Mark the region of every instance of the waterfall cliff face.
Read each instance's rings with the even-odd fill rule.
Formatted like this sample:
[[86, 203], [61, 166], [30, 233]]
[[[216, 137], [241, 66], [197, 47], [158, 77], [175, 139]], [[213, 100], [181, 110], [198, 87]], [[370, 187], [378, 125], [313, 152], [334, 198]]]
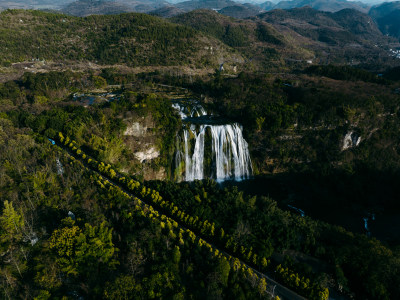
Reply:
[[183, 132], [177, 138], [177, 149], [175, 153], [175, 165], [178, 180], [190, 181], [211, 178], [221, 181], [233, 179], [238, 180], [249, 178], [252, 174], [251, 160], [247, 143], [243, 137], [242, 128], [238, 123], [228, 124], [212, 124], [216, 119], [211, 120], [210, 115], [197, 103], [191, 103], [184, 105], [176, 102], [173, 106], [178, 110], [184, 123]]

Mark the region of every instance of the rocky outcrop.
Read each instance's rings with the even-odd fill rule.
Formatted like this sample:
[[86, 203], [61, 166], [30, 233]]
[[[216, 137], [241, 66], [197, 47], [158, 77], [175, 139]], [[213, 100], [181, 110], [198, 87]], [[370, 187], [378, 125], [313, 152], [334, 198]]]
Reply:
[[344, 138], [342, 147], [342, 151], [350, 148], [357, 147], [361, 141], [361, 137], [356, 133], [352, 131], [351, 131], [347, 133]]
[[142, 163], [146, 161], [151, 160], [160, 156], [160, 152], [154, 147], [152, 147], [144, 151], [141, 151], [134, 153], [135, 157]]
[[161, 180], [166, 179], [166, 173], [164, 168], [154, 163], [154, 160], [160, 157], [159, 142], [160, 137], [156, 128], [155, 122], [150, 115], [145, 117], [134, 115], [132, 115], [125, 119], [127, 127], [124, 133], [124, 141], [133, 154], [134, 160], [137, 160], [137, 175], [142, 175], [145, 180], [153, 180], [157, 179]]
[[132, 122], [129, 127], [128, 126], [124, 133], [125, 136], [131, 136], [138, 137], [145, 136], [147, 132], [148, 127], [147, 127], [143, 125], [139, 122]]

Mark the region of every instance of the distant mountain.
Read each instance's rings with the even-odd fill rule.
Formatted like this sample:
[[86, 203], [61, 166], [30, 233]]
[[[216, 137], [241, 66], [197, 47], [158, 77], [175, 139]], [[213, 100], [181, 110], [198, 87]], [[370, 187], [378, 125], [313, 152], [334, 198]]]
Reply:
[[[128, 61], [135, 65], [144, 64], [165, 64], [171, 62], [177, 64], [186, 60], [194, 63], [205, 62], [209, 65], [229, 61], [216, 52], [222, 49], [227, 54], [234, 47], [233, 54], [237, 53], [241, 57], [246, 57], [245, 68], [260, 69], [278, 69], [286, 64], [295, 67], [310, 63], [318, 63], [323, 64], [334, 63], [355, 65], [364, 64], [381, 68], [391, 64], [394, 59], [388, 49], [400, 47], [398, 40], [383, 35], [371, 17], [354, 9], [345, 9], [335, 13], [318, 11], [309, 7], [298, 8], [287, 10], [277, 9], [248, 18], [239, 20], [227, 16], [243, 17], [254, 7], [248, 4], [232, 5], [219, 9], [220, 13], [209, 9], [197, 10], [187, 13], [182, 13], [183, 9], [172, 6], [150, 10], [152, 14], [165, 17], [176, 16], [169, 19], [170, 22], [182, 24], [205, 33], [198, 36], [193, 31], [189, 31], [193, 37], [189, 43], [184, 36], [178, 40], [173, 37], [186, 27], [176, 27], [168, 22], [141, 14], [134, 14], [88, 18], [95, 23], [87, 24], [90, 29], [79, 37], [75, 31], [81, 29], [72, 17], [64, 20], [62, 15], [55, 17], [55, 24], [47, 24], [60, 38], [51, 44], [45, 31], [39, 35], [41, 28], [36, 28], [33, 23], [25, 24], [25, 19], [21, 18], [23, 22], [14, 24], [19, 32], [3, 40], [0, 46], [1, 59], [12, 62], [21, 57], [29, 59], [40, 57], [53, 60], [56, 52], [59, 56], [83, 59], [102, 62], [115, 62]], [[111, 14], [132, 8], [118, 2], [81, 0], [68, 5], [69, 9], [80, 3], [83, 7], [75, 6], [75, 11], [69, 10], [69, 14], [84, 15], [100, 13]], [[133, 7], [149, 7], [161, 5], [162, 1], [134, 2]], [[108, 24], [117, 24], [119, 19], [124, 20], [118, 31], [106, 26], [97, 25], [98, 20]], [[198, 1], [197, 3], [216, 5], [232, 4], [232, 1]], [[196, 45], [196, 59], [192, 59], [191, 49], [197, 38], [202, 39]], [[74, 23], [75, 30], [65, 31], [62, 25], [67, 22]], [[152, 37], [155, 33], [160, 40], [154, 45]], [[153, 24], [160, 26], [164, 31], [153, 30]], [[136, 20], [140, 20], [145, 26], [136, 26]], [[26, 14], [39, 14], [43, 12], [33, 11]], [[39, 45], [48, 44], [45, 50]], [[235, 60], [231, 59], [232, 66], [237, 64]], [[186, 51], [178, 51], [178, 45]], [[142, 36], [147, 37], [142, 44]], [[226, 57], [234, 57], [230, 54]]]
[[123, 4], [116, 2], [106, 1], [100, 0], [79, 0], [71, 3], [61, 10], [64, 13], [71, 15], [77, 16], [100, 15], [118, 14], [122, 13], [131, 12], [134, 10]]
[[379, 5], [376, 5], [371, 8], [369, 12], [369, 14], [372, 18], [377, 19], [384, 17], [393, 12], [397, 10], [400, 10], [400, 1], [396, 1], [392, 2], [386, 2]]
[[376, 41], [377, 39], [381, 39], [381, 33], [376, 25], [371, 18], [367, 15], [353, 9], [344, 9], [332, 14], [332, 18], [341, 26], [346, 30], [347, 30], [353, 34], [363, 38], [367, 40]]
[[400, 0], [395, 2], [389, 2], [378, 5], [371, 8], [369, 14], [375, 21], [378, 25], [382, 33], [390, 35], [395, 37], [400, 38]]
[[231, 0], [192, 0], [180, 2], [176, 1], [154, 0], [53, 0], [0, 0], [0, 9], [13, 8], [36, 9], [60, 9], [67, 6], [72, 10], [74, 15], [101, 14], [111, 14], [130, 11], [148, 13], [160, 9], [160, 11], [155, 13], [161, 15], [174, 15], [178, 12], [170, 7], [173, 6], [183, 11], [187, 12], [198, 9], [204, 9], [219, 10], [230, 7], [222, 13], [239, 18], [247, 16], [253, 16], [257, 14], [256, 6], [266, 11], [274, 9], [288, 9], [309, 6], [318, 10], [334, 12], [347, 8], [351, 8], [368, 13], [369, 6], [361, 2], [341, 0], [309, 0], [273, 1], [268, 1], [258, 4], [254, 4], [238, 2]]
[[259, 14], [265, 12], [261, 8], [247, 3], [243, 5], [237, 4], [239, 5], [229, 6], [224, 8], [218, 11], [220, 13], [227, 16], [231, 16], [232, 17], [241, 19], [250, 17], [255, 16]]
[[258, 6], [265, 10], [272, 10], [276, 4], [270, 1], [268, 1], [258, 4]]
[[217, 38], [226, 44], [234, 48], [244, 56], [248, 57], [248, 63], [267, 68], [278, 68], [284, 64], [291, 67], [312, 63], [327, 64], [331, 63], [355, 65], [361, 65], [373, 69], [384, 69], [394, 63], [394, 59], [389, 51], [392, 44], [400, 45], [394, 39], [383, 35], [369, 16], [354, 9], [347, 9], [334, 13], [318, 11], [308, 7], [286, 10], [274, 10], [243, 20], [238, 20], [230, 18], [209, 10], [197, 10], [171, 18], [171, 21], [188, 26]]
[[14, 9], [53, 9], [60, 8], [76, 0], [0, 0], [0, 9], [9, 9], [7, 8]]
[[183, 10], [171, 5], [167, 5], [148, 12], [148, 14], [157, 16], [165, 18], [169, 18], [183, 13], [185, 12]]
[[297, 52], [301, 52], [301, 48], [314, 54], [316, 60], [322, 63], [342, 63], [353, 64], [366, 63], [372, 65], [380, 64], [381, 58], [389, 62], [390, 58], [389, 49], [393, 43], [398, 44], [393, 38], [386, 37], [382, 34], [373, 20], [367, 15], [359, 11], [352, 9], [346, 9], [335, 13], [318, 11], [309, 7], [304, 7], [287, 10], [273, 10], [257, 16], [253, 20], [262, 20], [270, 24], [290, 41], [291, 46], [299, 48]]
[[233, 6], [237, 5], [239, 3], [229, 0], [201, 0], [199, 1], [186, 1], [175, 4], [175, 8], [176, 7], [183, 10], [188, 12], [193, 10], [200, 9], [205, 9], [218, 10], [222, 9], [226, 7]]
[[150, 8], [151, 8], [151, 10], [157, 9], [163, 6], [170, 5], [170, 3], [164, 0], [115, 0], [113, 1], [121, 3], [129, 7], [135, 8], [136, 9], [141, 6], [146, 6]]
[[164, 6], [158, 8], [147, 13], [163, 17], [170, 17], [175, 16], [181, 13], [188, 12], [195, 10], [202, 9], [208, 9], [216, 11], [224, 15], [229, 16], [236, 18], [245, 18], [257, 15], [265, 11], [258, 6], [250, 3], [242, 3], [236, 2], [229, 0], [192, 0], [190, 1], [186, 1], [174, 4], [168, 4]]
[[317, 10], [324, 11], [332, 12], [336, 12], [346, 8], [350, 8], [367, 13], [369, 9], [368, 5], [361, 2], [350, 1], [342, 0], [293, 0], [289, 1], [282, 1], [275, 5], [270, 2], [263, 3], [258, 6], [266, 10], [279, 9], [287, 9], [298, 8], [308, 6]]
[[367, 15], [353, 9], [347, 9], [334, 13], [318, 11], [309, 7], [305, 7], [287, 10], [274, 10], [263, 14], [258, 17], [263, 20], [275, 25], [285, 26], [295, 31], [304, 36], [310, 37], [314, 40], [324, 41], [328, 42], [328, 40], [333, 44], [344, 44], [350, 42], [359, 42], [363, 39], [367, 41], [375, 41], [381, 39], [382, 35], [373, 20]]
[[78, 0], [71, 3], [64, 7], [61, 11], [68, 14], [77, 16], [98, 15], [103, 15], [116, 14], [130, 12], [139, 12], [146, 13], [154, 10], [166, 5], [168, 3], [162, 0], [120, 0]]

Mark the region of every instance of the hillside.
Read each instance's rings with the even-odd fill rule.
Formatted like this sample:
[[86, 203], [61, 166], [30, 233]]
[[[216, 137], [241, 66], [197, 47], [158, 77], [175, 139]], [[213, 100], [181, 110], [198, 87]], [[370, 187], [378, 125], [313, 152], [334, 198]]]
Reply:
[[218, 11], [220, 13], [224, 15], [236, 18], [242, 19], [250, 17], [255, 16], [265, 11], [253, 5], [249, 4], [246, 5], [239, 5], [229, 6], [222, 9]]
[[[397, 41], [383, 35], [369, 16], [355, 10], [347, 9], [335, 13], [323, 12], [310, 8], [297, 8], [290, 10], [273, 10], [245, 20], [236, 20], [208, 10], [198, 10], [174, 17], [170, 21], [188, 26], [217, 38], [228, 45], [233, 47], [248, 57], [252, 64], [262, 66], [260, 68], [271, 67], [284, 64], [289, 67], [304, 66], [307, 61], [325, 64], [330, 63], [352, 64], [356, 65], [360, 64], [367, 65], [373, 69], [384, 69], [400, 62], [391, 57], [390, 49], [398, 45]], [[220, 12], [224, 13], [229, 7]]]
[[[400, 61], [395, 59], [389, 49], [396, 49], [400, 43], [383, 35], [369, 16], [357, 11], [348, 9], [333, 13], [319, 11], [309, 8], [300, 8], [289, 10], [275, 10], [244, 20], [235, 19], [210, 10], [198, 10], [176, 16], [168, 20], [134, 13], [121, 15], [93, 16], [86, 18], [78, 18], [35, 11], [4, 11], [0, 21], [2, 28], [0, 49], [3, 54], [0, 60], [5, 67], [12, 63], [32, 60], [90, 62], [109, 65], [119, 63], [133, 67], [138, 66], [160, 66], [183, 65], [196, 69], [207, 68], [213, 70], [224, 62], [226, 70], [240, 70], [252, 68], [256, 70], [271, 70], [283, 67], [294, 68], [305, 65], [309, 61], [320, 63], [360, 64], [379, 71], [396, 66]], [[171, 7], [164, 10], [156, 10], [152, 13], [170, 17], [181, 11]], [[232, 13], [228, 7], [221, 12]]]
[[279, 32], [292, 40], [293, 44], [307, 49], [313, 52], [315, 57], [319, 62], [324, 63], [332, 62], [341, 63], [360, 64], [360, 63], [373, 65], [397, 63], [390, 56], [389, 49], [398, 44], [395, 40], [384, 36], [379, 30], [373, 21], [370, 17], [358, 11], [351, 9], [347, 9], [334, 13], [317, 11], [311, 8], [306, 7], [287, 10], [274, 10], [260, 15], [253, 20], [262, 20], [272, 25]]
[[233, 54], [229, 48], [213, 38], [207, 37], [187, 27], [170, 23], [162, 19], [142, 14], [128, 14], [108, 16], [93, 16], [86, 18], [69, 17], [64, 15], [44, 13], [36, 11], [24, 11], [16, 10], [2, 12], [0, 20], [0, 39], [1, 63], [8, 65], [14, 62], [38, 60], [73, 61], [90, 61], [102, 64], [114, 64], [119, 63], [131, 66], [158, 66], [185, 65], [200, 68], [209, 67], [214, 68], [219, 65], [218, 59], [225, 57], [235, 59], [240, 64], [240, 56]]
[[229, 0], [204, 0], [200, 1], [188, 1], [180, 2], [174, 5], [178, 8], [188, 12], [193, 10], [200, 9], [210, 9], [214, 10], [223, 9], [224, 7], [233, 6], [237, 4], [236, 2]]
[[93, 10], [93, 14], [112, 14], [122, 10], [123, 11], [146, 12], [158, 8], [167, 4], [167, 2], [162, 0], [53, 0], [55, 1], [47, 0], [23, 0], [19, 1], [15, 0], [0, 0], [0, 9], [35, 9], [44, 10], [48, 9], [55, 10], [60, 10], [62, 11], [68, 7], [72, 10], [71, 14], [79, 16], [90, 14], [90, 10]]
[[[315, 32], [321, 31], [325, 31], [331, 28], [330, 32], [332, 40], [336, 38], [338, 43], [342, 42], [345, 43], [355, 39], [359, 41], [361, 37], [372, 42], [376, 42], [383, 38], [379, 30], [370, 17], [358, 11], [350, 9], [346, 9], [335, 13], [323, 12], [310, 8], [304, 7], [306, 8], [301, 8], [286, 10], [277, 10], [271, 11], [259, 16], [260, 18], [273, 24], [278, 24], [282, 25], [286, 24], [299, 33], [313, 38], [316, 36]], [[339, 40], [345, 35], [349, 35], [349, 39]]]
[[276, 4], [270, 1], [268, 1], [258, 4], [258, 6], [267, 11], [270, 10], [272, 10]]
[[352, 8], [367, 13], [370, 7], [362, 2], [341, 0], [304, 0], [280, 1], [267, 1], [263, 3], [255, 4], [244, 3], [244, 1], [218, 0], [205, 0], [175, 1], [153, 0], [76, 0], [58, 0], [54, 1], [46, 0], [24, 0], [20, 1], [10, 0], [0, 0], [0, 8], [46, 9], [59, 9], [75, 2], [93, 2], [84, 6], [79, 6], [87, 9], [94, 5], [99, 6], [98, 2], [112, 2], [105, 5], [118, 7], [120, 6], [127, 7], [131, 10], [137, 12], [148, 12], [166, 6], [174, 6], [187, 12], [196, 9], [221, 9], [230, 6], [248, 6], [248, 5], [260, 7], [264, 10], [281, 9], [290, 9], [308, 6], [318, 10], [334, 12], [347, 8]]
[[383, 34], [387, 34], [400, 39], [400, 1], [395, 1], [393, 2], [383, 3], [383, 4], [372, 7], [370, 11], [369, 10], [369, 15], [373, 18], [378, 25]]
[[246, 68], [265, 69], [274, 69], [282, 66], [281, 56], [285, 53], [292, 51], [292, 47], [286, 43], [285, 37], [270, 25], [263, 21], [241, 20], [231, 18], [210, 10], [197, 10], [171, 18], [170, 21], [191, 27], [217, 39], [234, 48], [247, 58], [246, 63]]
[[153, 10], [154, 10], [170, 4], [166, 1], [162, 0], [116, 0], [115, 2], [121, 3], [122, 4], [132, 9], [136, 12], [145, 13], [147, 13]]
[[60, 8], [73, 2], [75, 0], [17, 0], [0, 0], [0, 10], [3, 9], [60, 9]]
[[371, 7], [369, 14], [373, 19], [380, 19], [393, 12], [400, 9], [400, 1], [390, 1], [392, 2], [387, 2]]
[[151, 11], [147, 13], [149, 13], [151, 15], [160, 16], [158, 17], [169, 18], [183, 13], [185, 12], [181, 9], [174, 7], [176, 6], [167, 5]]
[[104, 15], [125, 13], [134, 11], [129, 7], [117, 2], [105, 1], [81, 0], [69, 4], [64, 8], [61, 11], [66, 14], [83, 17], [83, 16], [96, 15]]
[[[308, 6], [317, 10], [331, 12], [335, 12], [339, 11], [343, 9], [354, 9], [362, 12], [367, 13], [369, 9], [369, 6], [361, 2], [341, 0], [293, 0], [291, 1], [282, 1], [271, 7], [270, 9], [288, 9], [299, 8]], [[262, 7], [270, 7], [267, 1], [266, 5], [263, 4]]]

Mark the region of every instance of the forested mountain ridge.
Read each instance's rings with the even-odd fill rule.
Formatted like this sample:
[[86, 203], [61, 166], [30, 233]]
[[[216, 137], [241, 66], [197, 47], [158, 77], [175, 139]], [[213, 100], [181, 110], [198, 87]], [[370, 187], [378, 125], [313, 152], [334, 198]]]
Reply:
[[[0, 7], [7, 8], [41, 9], [42, 8], [54, 8], [59, 9], [74, 2], [86, 2], [88, 7], [99, 2], [108, 2], [107, 6], [114, 2], [118, 6], [122, 4], [137, 12], [142, 12], [151, 10], [155, 6], [172, 5], [176, 7], [184, 7], [186, 11], [202, 8], [217, 9], [234, 5], [241, 5], [241, 3], [234, 1], [217, 0], [189, 1], [172, 1], [170, 2], [162, 0], [57, 0], [53, 1], [47, 0], [23, 0], [19, 1], [11, 0], [0, 0]], [[267, 10], [283, 8], [281, 9], [289, 9], [299, 7], [309, 6], [322, 11], [337, 11], [346, 8], [354, 8], [365, 12], [368, 10], [368, 6], [360, 2], [341, 0], [295, 0], [291, 1], [274, 1], [274, 3], [268, 1], [260, 4], [254, 4], [246, 3], [246, 5], [257, 6]]]
[[[321, 63], [359, 64], [361, 61], [363, 64], [380, 65], [395, 63], [395, 60], [391, 59], [389, 49], [398, 47], [398, 41], [384, 36], [379, 30], [371, 18], [364, 14], [355, 10], [347, 9], [335, 13], [321, 12], [307, 7], [288, 10], [276, 10], [262, 14], [256, 17], [269, 23], [274, 26], [277, 30], [291, 35], [296, 44], [302, 45], [306, 44], [309, 51], [314, 51], [316, 59]], [[304, 40], [298, 42], [296, 35], [300, 35]], [[294, 31], [295, 35], [291, 32]]]
[[0, 0], [0, 9], [34, 9], [47, 8], [58, 9], [65, 5], [74, 1], [75, 0], [21, 0], [17, 1], [9, 0]]
[[331, 12], [335, 12], [339, 11], [343, 9], [354, 9], [362, 12], [367, 13], [369, 9], [369, 6], [359, 1], [334, 0], [293, 0], [291, 1], [281, 1], [272, 7], [272, 9], [288, 9], [304, 7], [308, 6], [317, 10]]
[[252, 5], [247, 5], [235, 4], [237, 5], [229, 6], [225, 7], [217, 11], [220, 12], [218, 13], [236, 18], [242, 19], [257, 15], [263, 12], [263, 10], [261, 10], [257, 7]]
[[174, 6], [167, 5], [169, 6], [164, 6], [160, 8], [150, 11], [149, 14], [154, 15], [161, 17], [167, 18], [172, 17], [183, 13], [185, 12], [181, 9], [177, 8]]
[[127, 14], [79, 18], [36, 11], [2, 11], [0, 23], [3, 27], [0, 37], [1, 42], [0, 49], [4, 55], [0, 58], [2, 66], [9, 67], [12, 63], [42, 60], [61, 62], [72, 61], [90, 62], [102, 65], [122, 64], [130, 67], [145, 66], [169, 66], [178, 65], [195, 69], [214, 70], [223, 63], [226, 70], [270, 70], [282, 68], [304, 67], [308, 62], [321, 63], [337, 63], [357, 65], [362, 64], [381, 71], [400, 62], [394, 58], [389, 50], [398, 46], [398, 42], [382, 35], [368, 16], [352, 10], [345, 10], [335, 13], [319, 12], [310, 8], [302, 8], [287, 11], [279, 10], [269, 12], [248, 20], [236, 20], [208, 10], [198, 10], [166, 20], [148, 15], [132, 13]]
[[399, 31], [400, 25], [400, 1], [394, 1], [392, 2], [384, 3], [380, 5], [377, 5], [371, 8], [369, 15], [375, 20], [379, 27], [382, 33], [390, 35], [395, 37], [400, 38], [400, 29]]
[[3, 65], [9, 65], [14, 62], [29, 61], [33, 59], [63, 61], [90, 61], [102, 64], [110, 64], [121, 63], [131, 66], [162, 65], [166, 66], [177, 65], [190, 65], [200, 68], [210, 66], [214, 68], [219, 65], [218, 57], [231, 57], [240, 64], [241, 56], [235, 54], [226, 46], [214, 39], [205, 36], [187, 27], [173, 24], [162, 19], [142, 14], [127, 14], [108, 16], [92, 16], [85, 18], [79, 18], [56, 14], [43, 13], [38, 11], [11, 10], [2, 12], [0, 20], [1, 25], [0, 46], [2, 53], [0, 60]]
[[370, 9], [369, 14], [372, 18], [377, 19], [383, 18], [385, 16], [396, 10], [400, 9], [400, 1], [389, 1], [391, 2], [387, 2], [380, 4], [378, 4], [374, 6]]
[[106, 15], [123, 13], [132, 12], [146, 13], [159, 8], [165, 7], [169, 3], [165, 1], [151, 0], [128, 1], [118, 0], [119, 1], [99, 0], [78, 0], [63, 6], [60, 10], [63, 14], [64, 13], [75, 16], [102, 15]]
[[[220, 40], [229, 46], [233, 47], [246, 58], [246, 65], [256, 69], [272, 68], [270, 69], [279, 68], [284, 63], [281, 59], [289, 53], [294, 53], [295, 51], [282, 34], [275, 30], [270, 24], [263, 22], [254, 22], [247, 20], [238, 20], [217, 13], [209, 10], [197, 10], [188, 13], [173, 17], [169, 21], [190, 27]], [[302, 52], [297, 54], [302, 57]]]
[[273, 65], [276, 61], [281, 60], [280, 64], [289, 66], [299, 64], [301, 69], [305, 65], [306, 61], [323, 64], [335, 63], [357, 65], [361, 63], [375, 69], [379, 66], [383, 70], [400, 62], [393, 58], [389, 49], [399, 47], [399, 42], [392, 38], [384, 36], [379, 30], [371, 18], [365, 14], [354, 10], [348, 9], [334, 13], [318, 11], [309, 7], [286, 10], [273, 10], [245, 20], [236, 20], [208, 10], [199, 10], [176, 16], [170, 19], [173, 22], [186, 25], [217, 38], [240, 51], [249, 57], [251, 61], [265, 60], [267, 65]]
[[80, 1], [76, 1], [69, 4], [62, 8], [61, 12], [67, 14], [75, 16], [101, 15], [117, 14], [131, 12], [134, 10], [124, 4], [108, 1], [100, 1], [82, 0]]
[[[338, 42], [347, 43], [352, 39], [359, 40], [359, 35], [370, 43], [382, 43], [385, 39], [371, 18], [365, 14], [351, 9], [345, 9], [335, 13], [323, 12], [310, 8], [299, 8], [288, 10], [276, 10], [262, 14], [257, 17], [273, 24], [287, 25], [299, 33], [312, 38], [315, 39], [314, 35], [310, 32], [324, 32], [327, 28], [331, 28], [331, 38], [336, 38]], [[348, 39], [340, 32], [343, 31], [348, 35]], [[323, 42], [322, 36], [318, 39]], [[303, 24], [303, 31], [300, 31]], [[354, 35], [350, 37], [349, 33]]]

